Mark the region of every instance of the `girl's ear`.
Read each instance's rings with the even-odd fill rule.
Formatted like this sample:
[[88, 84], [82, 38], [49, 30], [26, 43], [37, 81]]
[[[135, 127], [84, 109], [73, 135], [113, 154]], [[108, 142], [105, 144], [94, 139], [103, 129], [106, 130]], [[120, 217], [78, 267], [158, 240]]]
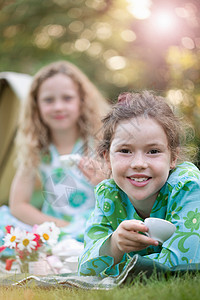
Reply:
[[177, 161], [179, 154], [180, 150], [178, 147], [175, 154], [174, 154], [172, 159], [171, 160], [170, 169], [174, 169], [176, 167]]
[[175, 160], [171, 161], [170, 168], [170, 170], [172, 170], [176, 167], [177, 157]]
[[104, 159], [107, 164], [108, 169], [111, 170], [110, 158], [109, 153], [108, 151], [104, 151], [103, 156]]

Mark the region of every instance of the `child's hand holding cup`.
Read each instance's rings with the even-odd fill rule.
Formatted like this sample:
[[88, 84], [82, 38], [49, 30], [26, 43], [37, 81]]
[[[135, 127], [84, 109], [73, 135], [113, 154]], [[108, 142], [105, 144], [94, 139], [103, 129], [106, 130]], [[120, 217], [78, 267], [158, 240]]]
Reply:
[[154, 218], [150, 217], [144, 220], [144, 225], [147, 226], [149, 230], [145, 234], [153, 239], [157, 240], [158, 242], [162, 244], [172, 236], [176, 229], [176, 226], [170, 222], [166, 220], [158, 218]]

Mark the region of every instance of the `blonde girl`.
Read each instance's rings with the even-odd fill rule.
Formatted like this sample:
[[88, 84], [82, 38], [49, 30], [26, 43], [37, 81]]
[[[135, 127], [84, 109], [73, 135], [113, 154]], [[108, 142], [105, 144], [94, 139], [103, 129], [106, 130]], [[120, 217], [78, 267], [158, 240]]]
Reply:
[[[17, 136], [18, 158], [17, 156], [18, 168], [11, 187], [9, 204], [11, 213], [15, 218], [28, 225], [40, 224], [46, 221], [54, 221], [58, 227], [66, 227], [66, 232], [79, 239], [86, 219], [94, 205], [94, 199], [93, 186], [105, 178], [97, 163], [93, 158], [94, 154], [93, 149], [100, 136], [101, 128], [101, 118], [108, 111], [109, 107], [108, 103], [86, 76], [74, 65], [66, 61], [59, 61], [50, 64], [44, 67], [34, 76], [29, 95], [23, 106]], [[38, 171], [42, 181], [43, 187], [44, 203], [41, 211], [30, 204]], [[67, 154], [79, 154], [82, 158], [80, 162], [75, 165], [65, 169], [60, 162], [59, 156]]]

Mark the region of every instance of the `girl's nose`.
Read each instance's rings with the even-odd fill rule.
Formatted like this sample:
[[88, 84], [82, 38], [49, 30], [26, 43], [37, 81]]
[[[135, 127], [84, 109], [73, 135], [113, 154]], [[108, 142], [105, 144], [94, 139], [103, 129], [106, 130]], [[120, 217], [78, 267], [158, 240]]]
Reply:
[[54, 103], [54, 109], [57, 110], [62, 110], [63, 108], [63, 102], [61, 100], [57, 99]]
[[136, 169], [143, 169], [147, 168], [148, 165], [145, 157], [143, 154], [141, 154], [137, 153], [139, 154], [134, 154], [131, 161], [131, 168]]

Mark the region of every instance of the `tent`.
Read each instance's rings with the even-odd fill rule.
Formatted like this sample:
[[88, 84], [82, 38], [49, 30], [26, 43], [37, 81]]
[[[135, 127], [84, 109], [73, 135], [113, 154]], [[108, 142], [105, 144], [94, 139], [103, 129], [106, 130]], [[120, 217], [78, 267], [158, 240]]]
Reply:
[[18, 121], [19, 112], [21, 103], [26, 98], [32, 79], [30, 75], [12, 72], [1, 72], [0, 75], [0, 205], [7, 204], [8, 202], [10, 186], [15, 172], [14, 162], [15, 160], [15, 150], [14, 141], [16, 133]]

